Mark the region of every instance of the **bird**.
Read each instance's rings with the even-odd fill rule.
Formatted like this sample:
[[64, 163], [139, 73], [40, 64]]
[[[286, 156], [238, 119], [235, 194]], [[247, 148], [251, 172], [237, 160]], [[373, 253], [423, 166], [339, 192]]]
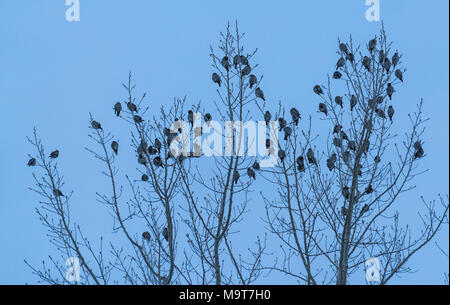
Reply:
[[147, 148], [147, 142], [146, 144], [145, 140], [142, 139], [139, 146], [138, 145], [137, 151], [138, 153], [143, 154], [146, 152]]
[[336, 124], [333, 129], [333, 134], [339, 134], [339, 133], [342, 129], [342, 125], [338, 124]]
[[349, 200], [350, 198], [350, 193], [349, 188], [348, 186], [344, 186], [342, 189], [342, 195], [343, 195], [345, 199]]
[[342, 206], [341, 211], [342, 216], [345, 216], [343, 217], [347, 216], [348, 212], [348, 209], [344, 206]]
[[383, 67], [386, 71], [386, 73], [389, 73], [391, 66], [391, 60], [390, 62], [389, 58], [386, 57], [384, 60], [383, 65]]
[[369, 99], [368, 102], [368, 106], [372, 109], [376, 109], [376, 107], [377, 105], [375, 100], [373, 99]]
[[284, 129], [284, 140], [287, 141], [290, 137], [292, 133], [292, 128], [288, 126], [287, 125]]
[[324, 103], [320, 103], [319, 106], [319, 112], [323, 112], [327, 117], [328, 113], [327, 107]]
[[423, 157], [424, 155], [424, 150], [422, 149], [418, 149], [420, 150], [416, 150], [414, 154], [414, 159], [418, 159]]
[[346, 44], [344, 43], [340, 43], [339, 47], [340, 51], [346, 54], [348, 54], [348, 48]]
[[281, 116], [278, 120], [279, 124], [279, 131], [283, 130], [286, 126], [287, 125], [287, 121], [283, 118]]
[[112, 141], [111, 143], [111, 147], [115, 154], [118, 155], [118, 153], [119, 145], [117, 141]]
[[362, 61], [362, 64], [367, 71], [370, 72], [371, 59], [369, 57], [365, 56], [364, 57]]
[[148, 175], [144, 174], [141, 176], [141, 180], [144, 182], [147, 182], [149, 179]]
[[271, 140], [270, 139], [266, 139], [266, 145], [265, 143], [266, 149], [269, 149], [271, 145]]
[[347, 149], [343, 154], [343, 159], [345, 163], [349, 163], [348, 162], [350, 158], [350, 153]]
[[299, 156], [296, 161], [297, 163], [299, 172], [303, 172], [305, 169], [304, 160], [303, 156]]
[[386, 91], [388, 96], [389, 96], [390, 100], [392, 100], [392, 96], [395, 91], [395, 90], [391, 83], [389, 83], [388, 82]]
[[336, 96], [334, 102], [335, 100], [336, 105], [337, 104], [343, 108], [343, 98], [340, 96]]
[[256, 160], [252, 166], [253, 169], [257, 171], [258, 170], [260, 170], [260, 165]]
[[393, 55], [392, 59], [392, 63], [394, 67], [395, 68], [399, 62], [400, 58], [398, 52], [397, 52]]
[[156, 138], [154, 142], [154, 147], [158, 152], [159, 153], [160, 153], [162, 145], [161, 141], [157, 138]]
[[416, 141], [413, 146], [415, 150], [421, 150], [423, 149], [422, 145], [420, 141]]
[[229, 71], [229, 60], [228, 56], [224, 56], [221, 61], [221, 65], [228, 71]]
[[377, 163], [381, 162], [381, 159], [379, 155], [378, 155], [374, 158], [374, 162]]
[[263, 92], [261, 88], [260, 90], [259, 86], [257, 89], [256, 87], [255, 93], [256, 97], [262, 99], [264, 102], [265, 100], [264, 94]]
[[393, 122], [393, 118], [395, 111], [392, 105], [391, 104], [388, 108], [388, 115], [391, 122], [391, 123]]
[[63, 197], [64, 195], [61, 190], [57, 189], [53, 189], [53, 193], [55, 197]]
[[377, 96], [376, 100], [377, 104], [382, 104], [384, 100], [384, 97], [382, 96]]
[[146, 161], [145, 157], [141, 154], [139, 154], [138, 157], [138, 163], [142, 165], [146, 165], [147, 162]]
[[267, 110], [264, 116], [264, 119], [267, 127], [267, 125], [268, 125], [272, 117], [270, 112], [268, 111]]
[[381, 109], [376, 109], [376, 111], [375, 111], [379, 117], [383, 118], [384, 120], [386, 117], [384, 111]]
[[317, 165], [317, 161], [314, 155], [314, 153], [312, 149], [310, 147], [307, 152], [307, 157], [308, 161], [310, 164], [314, 164]]
[[114, 111], [117, 116], [118, 117], [119, 117], [122, 110], [122, 106], [120, 102], [117, 102], [114, 106]]
[[323, 91], [320, 85], [316, 85], [316, 87], [315, 85], [313, 89], [314, 93], [316, 93], [318, 95], [322, 95], [323, 93]]
[[133, 118], [134, 122], [138, 124], [142, 123], [143, 121], [142, 117], [141, 117], [138, 115], [134, 115]]
[[127, 105], [128, 110], [132, 112], [137, 112], [137, 108], [135, 104], [131, 102], [128, 102]]
[[235, 67], [236, 70], [237, 68], [237, 66], [241, 63], [241, 59], [240, 55], [236, 55], [235, 57], [234, 55], [233, 62], [233, 63]]
[[96, 130], [100, 129], [101, 131], [102, 129], [101, 124], [98, 122], [94, 120], [91, 122], [91, 124], [92, 128]]
[[355, 58], [353, 53], [349, 53], [346, 55], [346, 59], [351, 62], [353, 63]]
[[403, 82], [403, 74], [401, 70], [397, 69], [395, 72], [395, 76], [402, 82]]
[[205, 123], [209, 124], [209, 123], [212, 119], [212, 117], [210, 113], [206, 113], [204, 116]]
[[356, 145], [355, 141], [351, 140], [352, 141], [348, 141], [348, 148], [351, 150], [356, 151]]
[[252, 88], [256, 83], [257, 85], [257, 81], [258, 81], [256, 76], [252, 74], [251, 76], [250, 74], [249, 81], [249, 86], [251, 90]]
[[349, 141], [349, 139], [347, 135], [344, 130], [340, 130], [340, 138], [344, 140]]
[[149, 232], [145, 231], [145, 233], [144, 231], [142, 235], [143, 239], [145, 239], [146, 241], [150, 241], [151, 237], [151, 236]]
[[52, 159], [55, 159], [59, 157], [59, 150], [56, 150], [52, 152], [49, 157]]
[[188, 113], [188, 120], [191, 125], [192, 126], [193, 126], [194, 118], [194, 114], [192, 110], [189, 110]]
[[221, 86], [221, 80], [220, 76], [216, 73], [215, 72], [212, 74], [212, 78], [213, 82], [218, 84], [220, 88]]
[[343, 76], [342, 75], [339, 71], [335, 71], [333, 74], [333, 78], [335, 79], [339, 79]]
[[335, 153], [333, 153], [330, 158], [327, 159], [327, 166], [330, 172], [331, 171], [335, 168], [335, 163], [337, 159], [337, 157]]
[[153, 162], [154, 166], [159, 167], [164, 167], [162, 160], [160, 156], [156, 156], [153, 160]]
[[345, 60], [342, 56], [341, 59], [340, 57], [336, 64], [336, 70], [340, 69], [340, 68], [345, 66]]
[[162, 232], [162, 234], [164, 238], [168, 243], [169, 240], [169, 232], [167, 227], [165, 227]]
[[360, 213], [360, 217], [364, 214], [369, 211], [369, 205], [367, 204], [365, 204], [361, 210]]
[[29, 167], [32, 167], [36, 165], [36, 163], [37, 163], [35, 158], [30, 158], [27, 164]]
[[251, 67], [247, 65], [247, 66], [244, 67], [241, 72], [241, 76], [243, 77], [249, 75], [251, 72]]
[[286, 154], [284, 150], [280, 149], [278, 152], [278, 156], [280, 159], [282, 163], [283, 163], [286, 156]]
[[301, 118], [300, 112], [295, 108], [291, 108], [290, 112], [292, 119], [296, 126], [298, 126], [299, 121]]
[[154, 155], [158, 152], [156, 148], [154, 148], [151, 144], [148, 148], [148, 152], [150, 155]]
[[233, 175], [233, 180], [235, 184], [237, 184], [239, 180], [240, 176], [239, 172], [237, 171], [235, 171]]
[[351, 110], [352, 112], [355, 106], [356, 106], [358, 101], [355, 95], [352, 95], [351, 99], [350, 100], [350, 104]]
[[365, 192], [366, 194], [370, 194], [374, 192], [374, 190], [371, 184], [370, 184], [366, 187]]
[[333, 143], [336, 147], [341, 148], [342, 148], [342, 139], [336, 138], [334, 138], [333, 141]]
[[374, 49], [375, 50], [377, 42], [376, 37], [375, 38], [369, 41], [368, 48], [370, 53], [373, 53]]
[[249, 64], [247, 57], [246, 57], [242, 55], [240, 57], [240, 61], [242, 65], [248, 66]]
[[256, 180], [256, 176], [255, 171], [251, 168], [247, 168], [247, 174], [249, 177], [254, 179], [255, 180]]

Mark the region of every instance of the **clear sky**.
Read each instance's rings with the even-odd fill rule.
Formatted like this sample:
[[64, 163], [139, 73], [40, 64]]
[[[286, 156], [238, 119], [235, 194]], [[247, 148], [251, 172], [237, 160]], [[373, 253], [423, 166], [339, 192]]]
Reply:
[[[132, 70], [139, 89], [147, 92], [154, 109], [176, 97], [187, 96], [190, 103], [212, 101], [215, 91], [210, 82], [212, 70], [209, 55], [209, 46], [217, 44], [219, 32], [224, 30], [227, 22], [239, 21], [240, 29], [246, 33], [247, 49], [259, 48], [256, 59], [264, 76], [264, 91], [269, 101], [277, 102], [281, 100], [289, 107], [296, 105], [306, 113], [315, 114], [317, 106], [311, 89], [313, 85], [324, 80], [336, 61], [335, 50], [338, 37], [345, 38], [352, 33], [354, 40], [364, 43], [380, 30], [381, 24], [365, 20], [365, 0], [273, 1], [211, 1], [91, 0], [81, 0], [81, 21], [70, 23], [65, 20], [65, 0], [0, 0], [0, 144], [0, 283], [34, 283], [36, 279], [24, 263], [23, 258], [36, 265], [54, 251], [34, 211], [39, 198], [27, 189], [33, 183], [30, 171], [25, 165], [30, 147], [26, 139], [36, 125], [48, 150], [58, 146], [63, 153], [59, 162], [69, 188], [76, 191], [72, 201], [75, 210], [74, 215], [92, 238], [112, 229], [108, 213], [94, 198], [98, 189], [108, 192], [108, 186], [101, 174], [102, 164], [93, 159], [84, 148], [90, 145], [87, 135], [89, 112], [94, 113], [104, 126], [118, 129], [111, 112], [112, 103], [125, 95], [119, 83], [126, 80], [128, 71]], [[381, 17], [395, 48], [402, 51], [407, 69], [405, 84], [398, 90], [396, 106], [399, 128], [408, 126], [407, 112], [412, 111], [422, 96], [425, 101], [424, 113], [429, 119], [424, 146], [428, 156], [420, 165], [431, 170], [416, 179], [417, 189], [399, 198], [398, 207], [404, 220], [414, 227], [418, 220], [415, 208], [411, 210], [408, 205], [418, 204], [421, 195], [430, 200], [449, 192], [449, 61], [449, 29], [449, 1], [381, 0]], [[417, 273], [405, 275], [391, 283], [443, 283], [443, 272], [448, 272], [448, 259], [432, 243], [411, 260], [410, 266], [417, 269]], [[438, 236], [437, 240], [444, 249], [448, 249], [449, 233], [446, 227]], [[262, 228], [258, 216], [247, 221], [250, 238], [256, 234], [251, 228]], [[263, 282], [293, 283], [273, 273]], [[262, 200], [254, 195], [252, 210], [262, 212]], [[118, 135], [126, 136], [128, 131], [117, 131]]]

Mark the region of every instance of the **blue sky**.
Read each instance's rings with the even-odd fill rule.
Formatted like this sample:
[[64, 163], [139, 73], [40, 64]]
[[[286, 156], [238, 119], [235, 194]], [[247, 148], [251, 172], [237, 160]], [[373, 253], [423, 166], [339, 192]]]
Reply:
[[[381, 23], [365, 21], [365, 0], [333, 1], [228, 1], [226, 5], [218, 1], [81, 0], [81, 22], [68, 23], [65, 19], [65, 0], [0, 0], [0, 102], [2, 113], [0, 122], [1, 138], [0, 163], [0, 284], [36, 282], [22, 259], [37, 264], [54, 250], [49, 243], [34, 211], [39, 198], [27, 189], [34, 182], [26, 165], [29, 148], [26, 138], [36, 126], [48, 150], [59, 146], [63, 152], [59, 163], [68, 184], [75, 192], [73, 203], [77, 219], [91, 236], [97, 237], [100, 224], [106, 235], [112, 227], [106, 210], [95, 201], [95, 193], [98, 189], [109, 190], [101, 174], [102, 165], [86, 153], [89, 111], [94, 113], [103, 126], [116, 129], [118, 135], [127, 136], [127, 130], [121, 131], [110, 112], [114, 101], [125, 96], [120, 82], [124, 81], [131, 69], [140, 90], [148, 92], [151, 103], [156, 109], [176, 97], [187, 96], [189, 103], [208, 102], [215, 98], [210, 79], [212, 70], [209, 55], [209, 46], [217, 44], [219, 32], [224, 30], [227, 22], [239, 21], [240, 29], [246, 33], [246, 45], [248, 49], [258, 48], [257, 60], [264, 78], [264, 89], [267, 99], [274, 102], [283, 101], [288, 107], [297, 105], [306, 113], [315, 114], [317, 106], [311, 89], [313, 85], [324, 80], [336, 60], [335, 52], [337, 37], [346, 38], [351, 33], [355, 41], [364, 42], [380, 30]], [[449, 192], [449, 88], [448, 1], [381, 0], [381, 17], [395, 48], [402, 51], [407, 69], [405, 84], [398, 90], [396, 111], [400, 128], [407, 127], [407, 112], [411, 112], [423, 96], [425, 102], [424, 111], [429, 119], [424, 143], [428, 156], [420, 165], [431, 170], [416, 179], [417, 188], [399, 199], [399, 210], [411, 226], [418, 220], [416, 210], [407, 206], [418, 202], [421, 195], [430, 200]], [[443, 283], [443, 272], [448, 272], [448, 259], [441, 254], [433, 243], [411, 260], [411, 265], [418, 271], [396, 280], [392, 283]], [[447, 227], [436, 239], [444, 249], [448, 249], [449, 232]], [[283, 284], [285, 278], [274, 275], [267, 280]], [[254, 204], [263, 204], [255, 194]], [[248, 231], [249, 236], [262, 232]]]

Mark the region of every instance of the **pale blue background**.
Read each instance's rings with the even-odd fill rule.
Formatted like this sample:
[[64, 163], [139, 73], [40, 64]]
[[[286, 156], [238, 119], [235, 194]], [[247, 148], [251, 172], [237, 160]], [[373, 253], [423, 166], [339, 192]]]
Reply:
[[[23, 262], [24, 257], [36, 265], [53, 251], [33, 210], [39, 198], [27, 188], [33, 183], [30, 171], [25, 165], [30, 147], [25, 139], [36, 125], [48, 149], [58, 146], [63, 152], [59, 162], [68, 184], [67, 188], [76, 190], [73, 199], [74, 215], [84, 228], [88, 236], [97, 237], [110, 231], [111, 223], [106, 210], [95, 201], [95, 192], [99, 189], [108, 193], [108, 186], [101, 174], [102, 164], [90, 157], [83, 147], [90, 145], [88, 138], [88, 113], [93, 112], [103, 125], [126, 137], [127, 131], [119, 132], [120, 126], [111, 114], [112, 103], [124, 94], [119, 82], [126, 80], [129, 69], [133, 71], [140, 90], [148, 91], [154, 109], [176, 97], [187, 95], [190, 102], [209, 101], [214, 98], [215, 90], [210, 81], [209, 44], [216, 45], [219, 32], [224, 30], [227, 21], [239, 21], [241, 30], [247, 33], [245, 43], [249, 49], [259, 48], [257, 58], [264, 76], [264, 90], [269, 101], [283, 100], [288, 106], [296, 105], [306, 113], [315, 114], [316, 106], [311, 88], [317, 82], [323, 81], [336, 61], [335, 52], [337, 37], [346, 38], [351, 32], [355, 40], [364, 42], [380, 29], [381, 24], [365, 21], [365, 0], [337, 1], [226, 1], [211, 1], [81, 0], [81, 23], [68, 23], [65, 19], [65, 0], [0, 0], [0, 283], [34, 283], [36, 279]], [[381, 15], [395, 48], [402, 50], [407, 68], [406, 83], [397, 91], [397, 123], [401, 129], [407, 127], [406, 111], [411, 111], [422, 96], [425, 101], [424, 113], [430, 118], [425, 141], [427, 156], [420, 165], [431, 170], [416, 180], [417, 189], [399, 199], [398, 206], [404, 221], [415, 227], [417, 209], [408, 206], [417, 205], [420, 195], [433, 200], [439, 193], [448, 194], [449, 174], [449, 122], [448, 1], [381, 0]], [[443, 272], [448, 272], [448, 259], [440, 253], [434, 244], [430, 244], [411, 260], [410, 266], [419, 269], [417, 273], [406, 275], [391, 283], [443, 283]], [[449, 232], [447, 227], [436, 239], [444, 249], [448, 249]], [[293, 283], [278, 275], [274, 274], [260, 282], [279, 283]], [[252, 211], [262, 213], [261, 199], [255, 194], [252, 203]], [[256, 217], [247, 221], [249, 228], [260, 228], [260, 220]], [[249, 231], [247, 236], [252, 239], [257, 232]]]

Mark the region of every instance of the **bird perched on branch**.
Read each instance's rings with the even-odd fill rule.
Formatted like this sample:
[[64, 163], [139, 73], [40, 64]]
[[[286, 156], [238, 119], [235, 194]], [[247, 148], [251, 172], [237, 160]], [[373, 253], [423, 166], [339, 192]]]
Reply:
[[349, 139], [347, 135], [344, 130], [340, 130], [340, 138], [344, 140], [349, 141]]
[[288, 126], [287, 125], [284, 129], [284, 140], [287, 141], [290, 137], [292, 133], [292, 128]]
[[260, 90], [259, 86], [255, 91], [255, 93], [256, 97], [262, 99], [264, 102], [265, 100], [264, 94], [263, 92], [261, 88]]
[[59, 150], [56, 150], [52, 152], [49, 157], [52, 159], [55, 159], [59, 157]]
[[365, 204], [361, 210], [360, 213], [360, 217], [365, 214], [365, 213], [369, 211], [369, 205], [367, 204]]
[[369, 57], [365, 56], [364, 55], [362, 62], [363, 67], [369, 72], [370, 72], [371, 59]]
[[341, 79], [342, 75], [343, 74], [338, 71], [335, 71], [333, 74], [333, 78], [336, 79]]
[[398, 52], [397, 52], [393, 55], [392, 59], [392, 63], [394, 67], [395, 68], [399, 62], [400, 58]]
[[403, 74], [401, 70], [397, 69], [395, 72], [395, 76], [402, 82], [403, 82]]
[[117, 102], [114, 106], [114, 111], [117, 117], [119, 117], [122, 110], [122, 106], [120, 102]]
[[321, 112], [325, 114], [327, 117], [328, 113], [328, 112], [326, 104], [322, 103], [320, 103], [319, 106], [319, 112]]
[[345, 54], [348, 54], [348, 48], [346, 44], [344, 43], [340, 43], [339, 48], [339, 50]]
[[237, 171], [235, 171], [233, 175], [233, 180], [235, 184], [237, 184], [239, 180], [240, 176], [239, 172]]
[[287, 123], [287, 122], [284, 118], [280, 117], [278, 120], [279, 124], [279, 131], [281, 131], [286, 127]]
[[117, 141], [112, 141], [111, 143], [111, 147], [115, 154], [118, 155], [118, 153], [119, 145]]
[[340, 96], [336, 96], [334, 100], [337, 105], [341, 106], [342, 109], [343, 107], [343, 98]]
[[260, 165], [256, 160], [252, 166], [253, 169], [257, 171], [258, 170], [260, 170]]
[[301, 118], [300, 112], [295, 108], [291, 108], [290, 112], [292, 119], [292, 121], [296, 124], [294, 125], [298, 126], [299, 121]]
[[133, 119], [136, 124], [139, 124], [143, 122], [142, 116], [141, 118], [139, 115], [135, 115], [134, 114]]
[[388, 108], [388, 115], [391, 122], [391, 123], [393, 122], [393, 118], [395, 111], [392, 105], [391, 104]]
[[249, 81], [249, 86], [251, 90], [252, 88], [255, 84], [257, 84], [258, 81], [256, 76], [252, 74], [251, 76], [250, 74]]
[[156, 156], [153, 160], [153, 162], [154, 166], [158, 167], [162, 167], [162, 168], [164, 167], [163, 162], [160, 156]]
[[244, 77], [248, 75], [250, 75], [251, 71], [252, 71], [250, 65], [249, 67], [248, 65], [244, 67], [241, 72], [241, 76]]
[[255, 171], [251, 168], [247, 168], [247, 174], [249, 177], [254, 179], [255, 180], [256, 180], [256, 176]]
[[191, 125], [192, 126], [193, 126], [194, 120], [194, 114], [192, 110], [189, 110], [188, 113], [188, 120]]
[[241, 59], [240, 55], [236, 55], [235, 57], [234, 55], [233, 62], [235, 69], [237, 69], [237, 66], [241, 63]]
[[340, 57], [336, 64], [336, 70], [339, 70], [340, 68], [345, 66], [345, 60], [342, 56], [341, 59]]
[[368, 48], [370, 53], [373, 53], [374, 49], [375, 50], [377, 42], [376, 37], [374, 39], [370, 40], [368, 44]]
[[312, 149], [310, 147], [307, 152], [307, 158], [309, 163], [312, 164], [317, 165], [317, 161], [314, 155], [314, 153]]
[[350, 191], [348, 186], [344, 186], [342, 189], [342, 194], [345, 199], [348, 200], [350, 199]]
[[145, 182], [149, 181], [149, 177], [145, 174], [144, 173], [141, 177], [141, 179], [144, 183]]
[[53, 192], [54, 196], [57, 197], [63, 197], [64, 195], [61, 190], [57, 189], [54, 189]]
[[138, 157], [138, 163], [142, 165], [145, 165], [147, 163], [145, 157], [141, 154], [139, 154]]
[[168, 243], [169, 240], [169, 232], [167, 227], [165, 227], [162, 232], [162, 234], [164, 238]]
[[224, 56], [221, 61], [221, 65], [228, 71], [229, 71], [230, 63], [229, 65], [229, 60], [228, 56]]
[[322, 95], [323, 93], [323, 91], [320, 85], [317, 85], [313, 87], [314, 94], [315, 93], [318, 95]]
[[350, 101], [351, 111], [353, 111], [354, 107], [356, 107], [358, 101], [355, 95], [352, 95]]
[[385, 112], [381, 109], [376, 109], [376, 112], [378, 116], [384, 119], [386, 119]]
[[214, 73], [213, 72], [212, 77], [213, 82], [218, 84], [220, 88], [221, 86], [221, 80], [220, 76], [216, 73]]
[[337, 160], [337, 155], [334, 153], [333, 153], [330, 158], [327, 159], [327, 166], [330, 172], [331, 171], [335, 168], [335, 163]]
[[36, 165], [36, 163], [37, 163], [35, 158], [30, 158], [27, 164], [29, 167], [32, 167]]
[[137, 108], [135, 104], [131, 102], [128, 102], [127, 105], [128, 110], [132, 112], [137, 112]]
[[385, 72], [388, 73], [390, 72], [391, 65], [391, 61], [389, 60], [390, 59], [386, 57], [383, 64], [383, 68], [387, 71]]
[[267, 125], [268, 125], [272, 117], [270, 112], [268, 111], [267, 110], [264, 116], [264, 119], [267, 127]]
[[391, 83], [388, 83], [387, 86], [387, 90], [386, 88], [387, 96], [388, 94], [390, 100], [392, 100], [392, 96], [395, 91], [395, 90]]
[[278, 156], [280, 159], [282, 163], [283, 163], [286, 156], [286, 154], [284, 150], [280, 149], [278, 152]]
[[299, 156], [296, 161], [297, 163], [298, 168], [299, 172], [304, 172], [305, 170], [304, 160], [303, 156]]
[[143, 239], [145, 239], [146, 241], [150, 241], [151, 240], [151, 236], [149, 232], [145, 231], [145, 233], [144, 231], [142, 235]]

